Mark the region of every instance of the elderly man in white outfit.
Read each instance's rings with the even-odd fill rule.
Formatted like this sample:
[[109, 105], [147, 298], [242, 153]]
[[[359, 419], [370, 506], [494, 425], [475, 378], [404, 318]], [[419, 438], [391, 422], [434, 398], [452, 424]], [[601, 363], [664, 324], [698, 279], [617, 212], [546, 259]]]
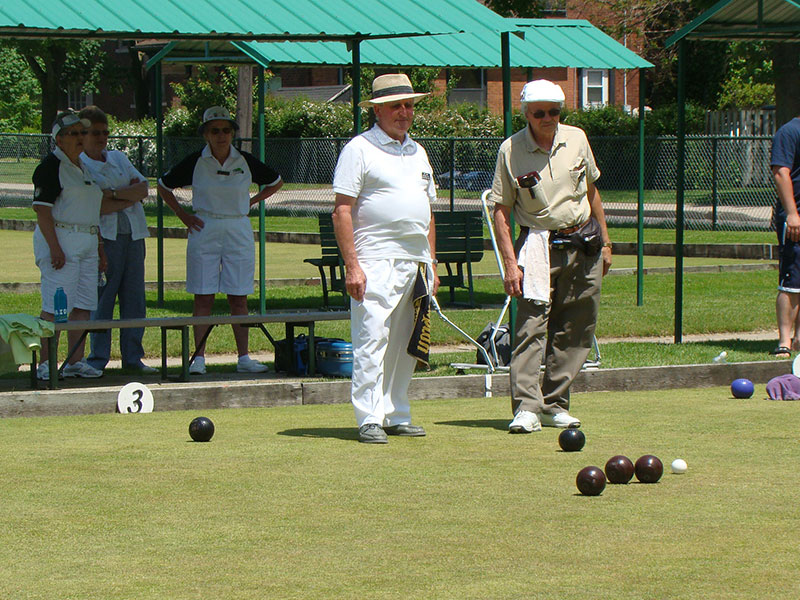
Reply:
[[437, 292], [439, 281], [435, 273], [435, 232], [431, 204], [436, 197], [433, 173], [425, 149], [406, 134], [412, 123], [415, 101], [428, 94], [415, 93], [407, 76], [400, 74], [378, 76], [373, 82], [373, 97], [360, 105], [373, 107], [377, 123], [370, 130], [352, 139], [341, 152], [335, 170], [333, 188], [336, 195], [333, 216], [334, 229], [346, 268], [346, 289], [351, 298], [351, 331], [354, 355], [351, 396], [359, 429], [359, 441], [366, 443], [387, 443], [387, 434], [414, 437], [425, 436], [424, 428], [411, 424], [410, 406], [407, 393], [416, 361], [406, 350], [414, 326], [413, 288], [421, 265], [426, 265], [425, 273], [432, 294]]

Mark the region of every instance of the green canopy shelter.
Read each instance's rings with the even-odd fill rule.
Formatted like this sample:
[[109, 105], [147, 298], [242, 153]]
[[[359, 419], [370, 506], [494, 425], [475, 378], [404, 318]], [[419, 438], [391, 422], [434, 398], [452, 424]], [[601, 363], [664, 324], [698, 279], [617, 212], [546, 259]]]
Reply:
[[682, 343], [683, 315], [683, 263], [685, 188], [685, 50], [687, 41], [767, 41], [800, 43], [800, 4], [792, 0], [722, 0], [667, 39], [666, 46], [678, 45], [678, 82], [677, 101], [678, 107], [677, 142], [676, 221], [675, 300], [674, 342]]

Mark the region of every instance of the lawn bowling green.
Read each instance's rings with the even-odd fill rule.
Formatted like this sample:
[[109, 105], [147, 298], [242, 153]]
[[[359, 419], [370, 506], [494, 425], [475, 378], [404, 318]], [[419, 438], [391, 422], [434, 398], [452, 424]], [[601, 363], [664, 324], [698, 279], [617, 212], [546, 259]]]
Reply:
[[[357, 444], [351, 405], [343, 404], [285, 406], [218, 410], [187, 405], [187, 410], [160, 411], [157, 396], [153, 413], [0, 419], [0, 476], [3, 480], [0, 598], [61, 598], [292, 598], [382, 598], [524, 598], [563, 599], [565, 589], [583, 590], [590, 598], [794, 598], [797, 594], [797, 556], [796, 482], [786, 471], [800, 462], [800, 404], [766, 401], [762, 384], [749, 402], [732, 401], [728, 384], [706, 389], [573, 393], [570, 411], [580, 418], [588, 437], [582, 452], [560, 452], [557, 440], [560, 430], [549, 428], [527, 436], [508, 435], [509, 397], [437, 399], [413, 402], [413, 419], [428, 430], [426, 439], [393, 438], [380, 449]], [[658, 456], [667, 466], [680, 457], [692, 467], [682, 476], [664, 475], [657, 484], [607, 485], [599, 497], [583, 497], [574, 485], [577, 472], [588, 464], [600, 467], [617, 454]], [[187, 433], [188, 422], [200, 415], [211, 418], [217, 430], [211, 443], [192, 443]], [[569, 546], [568, 568], [552, 569], [552, 556], [563, 556]], [[519, 563], [536, 570], [535, 582], [519, 575]]]

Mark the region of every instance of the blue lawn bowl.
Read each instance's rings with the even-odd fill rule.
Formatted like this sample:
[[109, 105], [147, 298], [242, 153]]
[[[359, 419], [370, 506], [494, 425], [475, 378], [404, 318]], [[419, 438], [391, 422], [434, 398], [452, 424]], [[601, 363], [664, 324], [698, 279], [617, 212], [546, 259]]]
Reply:
[[753, 382], [745, 378], [740, 378], [734, 380], [731, 384], [731, 391], [733, 396], [738, 399], [746, 399], [751, 397], [754, 392], [754, 386]]

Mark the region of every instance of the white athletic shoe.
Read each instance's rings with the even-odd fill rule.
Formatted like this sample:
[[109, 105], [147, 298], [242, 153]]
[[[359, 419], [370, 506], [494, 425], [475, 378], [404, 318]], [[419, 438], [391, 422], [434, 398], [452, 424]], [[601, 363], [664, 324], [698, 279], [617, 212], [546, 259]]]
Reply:
[[66, 378], [78, 377], [83, 378], [98, 378], [103, 375], [103, 371], [93, 367], [83, 360], [74, 363], [66, 365], [63, 370], [63, 376]]
[[45, 361], [40, 363], [37, 367], [36, 376], [38, 380], [43, 381], [49, 381], [49, 361]]
[[560, 412], [553, 414], [549, 414], [543, 413], [540, 417], [542, 425], [546, 427], [567, 428], [579, 428], [581, 424], [580, 420], [572, 416], [567, 412]]
[[541, 430], [541, 425], [538, 416], [532, 412], [523, 410], [519, 410], [509, 425], [509, 429], [510, 433], [529, 433]]
[[192, 374], [200, 374], [198, 375], [206, 374], [206, 369], [205, 360], [204, 356], [196, 356], [189, 366], [189, 373]]
[[237, 372], [244, 373], [259, 373], [268, 371], [267, 365], [254, 360], [249, 357], [249, 355], [244, 355], [239, 357], [237, 365]]

